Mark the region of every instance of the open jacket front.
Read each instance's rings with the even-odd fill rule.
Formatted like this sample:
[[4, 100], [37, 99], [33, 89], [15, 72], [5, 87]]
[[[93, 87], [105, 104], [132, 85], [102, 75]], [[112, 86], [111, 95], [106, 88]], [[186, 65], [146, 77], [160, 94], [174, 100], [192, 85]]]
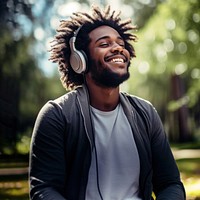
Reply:
[[[36, 200], [40, 199], [47, 200], [85, 200], [85, 195], [91, 159], [91, 154], [94, 147], [94, 135], [91, 120], [87, 89], [83, 86], [76, 89], [53, 101], [49, 101], [41, 110], [37, 118], [33, 132], [30, 157], [30, 196], [32, 200]], [[128, 95], [124, 93], [120, 93], [120, 101], [131, 127], [138, 151], [140, 160], [140, 192], [142, 200], [150, 200], [153, 190], [157, 199], [180, 200], [185, 199], [185, 194], [183, 186], [180, 180], [180, 176], [159, 117], [157, 113], [150, 103], [137, 97]]]

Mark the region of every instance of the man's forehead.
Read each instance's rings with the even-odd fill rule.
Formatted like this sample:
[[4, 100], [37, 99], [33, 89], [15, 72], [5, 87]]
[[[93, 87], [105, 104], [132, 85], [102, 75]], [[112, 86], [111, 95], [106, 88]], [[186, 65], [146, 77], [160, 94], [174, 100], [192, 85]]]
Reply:
[[121, 37], [117, 31], [116, 29], [115, 31], [115, 29], [111, 27], [106, 25], [101, 25], [103, 26], [100, 26], [94, 29], [89, 33], [89, 37], [93, 40], [97, 40], [101, 38], [104, 39], [102, 38], [110, 37], [110, 35], [114, 35], [119, 38], [121, 38]]

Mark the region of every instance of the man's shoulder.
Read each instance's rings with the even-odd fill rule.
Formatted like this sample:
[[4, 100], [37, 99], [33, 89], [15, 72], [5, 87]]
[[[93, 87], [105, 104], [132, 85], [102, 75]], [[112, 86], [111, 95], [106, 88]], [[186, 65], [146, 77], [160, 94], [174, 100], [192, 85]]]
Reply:
[[54, 105], [56, 107], [60, 107], [60, 108], [65, 110], [66, 108], [69, 112], [69, 110], [72, 110], [76, 108], [79, 103], [78, 102], [81, 98], [83, 99], [84, 97], [84, 99], [86, 98], [86, 94], [83, 88], [83, 87], [80, 86], [73, 90], [67, 92], [61, 96], [53, 100], [51, 100], [47, 103]]
[[66, 93], [59, 97], [53, 100], [52, 101], [58, 104], [66, 103], [70, 101], [72, 101], [72, 99], [75, 99], [77, 94], [77, 91], [75, 90], [71, 90], [73, 91], [67, 91]]
[[57, 110], [62, 110], [66, 108], [68, 108], [68, 109], [73, 106], [73, 105], [76, 101], [75, 102], [76, 96], [76, 91], [72, 91], [68, 92], [59, 97], [55, 98], [56, 99], [51, 99], [46, 102], [41, 109], [44, 112], [49, 111], [47, 112], [52, 111], [54, 112], [55, 110], [59, 111]]
[[80, 94], [80, 92], [82, 96], [85, 95], [85, 92], [83, 87], [81, 86], [80, 86], [78, 87], [77, 88], [66, 92], [66, 93], [59, 97], [53, 100], [53, 102], [57, 103], [58, 104], [68, 104], [68, 103], [70, 104], [74, 102], [75, 102], [76, 98], [81, 95]]
[[152, 106], [151, 102], [141, 97], [131, 94], [123, 92], [122, 94], [126, 96], [130, 102], [130, 103], [135, 105], [135, 104], [140, 107], [150, 107], [148, 106], [152, 107]]

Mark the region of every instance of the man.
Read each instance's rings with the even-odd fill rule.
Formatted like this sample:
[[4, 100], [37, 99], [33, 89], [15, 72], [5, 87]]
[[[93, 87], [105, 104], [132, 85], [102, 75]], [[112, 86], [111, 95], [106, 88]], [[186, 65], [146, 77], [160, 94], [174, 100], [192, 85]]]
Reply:
[[180, 176], [160, 120], [155, 110], [151, 104], [137, 97], [126, 94], [119, 91], [119, 85], [129, 78], [130, 59], [135, 56], [135, 50], [129, 42], [136, 40], [136, 36], [129, 31], [135, 29], [130, 20], [121, 21], [118, 13], [112, 12], [108, 6], [103, 12], [97, 7], [93, 7], [93, 13], [90, 15], [86, 13], [75, 13], [70, 20], [63, 20], [60, 25], [51, 50], [51, 60], [58, 63], [59, 69], [63, 86], [74, 90], [53, 101], [49, 101], [41, 110], [36, 121], [32, 138], [30, 160], [30, 199], [55, 200], [151, 200], [153, 194], [159, 200], [185, 200], [184, 188], [180, 180]]

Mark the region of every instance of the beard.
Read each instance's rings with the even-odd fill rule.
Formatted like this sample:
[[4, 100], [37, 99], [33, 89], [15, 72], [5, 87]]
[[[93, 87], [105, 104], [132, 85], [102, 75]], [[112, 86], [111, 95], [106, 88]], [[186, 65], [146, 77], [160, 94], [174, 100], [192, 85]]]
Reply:
[[105, 66], [100, 62], [99, 62], [96, 64], [94, 60], [90, 60], [90, 63], [89, 70], [91, 73], [92, 78], [95, 82], [98, 85], [105, 88], [115, 88], [119, 86], [122, 83], [127, 80], [130, 76], [129, 70], [130, 62], [128, 64], [127, 69], [127, 73], [126, 73], [122, 75], [118, 75], [120, 74], [114, 72], [109, 68]]

